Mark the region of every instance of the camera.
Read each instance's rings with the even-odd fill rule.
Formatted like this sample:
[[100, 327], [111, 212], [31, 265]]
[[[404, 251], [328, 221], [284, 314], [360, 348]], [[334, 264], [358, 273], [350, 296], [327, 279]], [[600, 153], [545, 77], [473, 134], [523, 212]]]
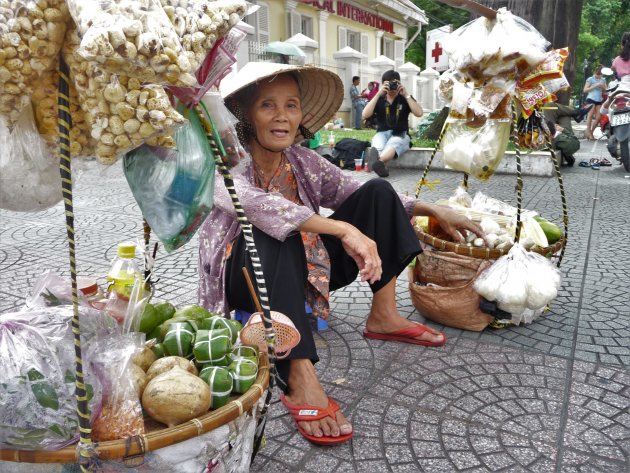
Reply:
[[400, 82], [397, 80], [391, 80], [389, 83], [389, 90], [394, 91], [399, 87]]

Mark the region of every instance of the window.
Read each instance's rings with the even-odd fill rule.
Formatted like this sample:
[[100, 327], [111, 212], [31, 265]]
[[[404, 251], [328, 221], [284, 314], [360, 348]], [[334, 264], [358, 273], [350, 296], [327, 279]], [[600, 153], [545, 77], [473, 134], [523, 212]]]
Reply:
[[359, 32], [348, 30], [347, 33], [347, 46], [349, 46], [357, 51], [361, 52], [361, 36]]
[[313, 21], [312, 17], [304, 15], [301, 15], [301, 33], [310, 38], [313, 38]]

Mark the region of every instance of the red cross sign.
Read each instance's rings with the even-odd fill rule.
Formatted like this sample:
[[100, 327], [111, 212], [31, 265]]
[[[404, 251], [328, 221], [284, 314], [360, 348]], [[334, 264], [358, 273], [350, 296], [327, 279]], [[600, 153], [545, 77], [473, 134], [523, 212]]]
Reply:
[[439, 72], [444, 71], [448, 69], [448, 56], [444, 53], [443, 44], [444, 39], [450, 32], [452, 28], [449, 26], [438, 28], [427, 32], [426, 51], [426, 68], [431, 68]]

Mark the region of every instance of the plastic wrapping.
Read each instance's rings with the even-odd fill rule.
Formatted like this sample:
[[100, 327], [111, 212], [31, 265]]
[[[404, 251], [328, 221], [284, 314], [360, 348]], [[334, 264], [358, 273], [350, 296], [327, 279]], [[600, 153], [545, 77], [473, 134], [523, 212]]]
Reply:
[[59, 163], [51, 154], [45, 142], [38, 134], [30, 105], [21, 111], [19, 120], [10, 132], [0, 117], [0, 175], [0, 208], [16, 211], [37, 211], [44, 210], [53, 206], [62, 200], [62, 190], [59, 168]]
[[553, 140], [551, 133], [543, 117], [538, 111], [534, 111], [528, 118], [523, 117], [523, 115], [520, 115], [517, 123], [517, 133], [520, 147], [530, 150], [541, 150], [546, 149]]
[[[35, 450], [50, 450], [60, 448], [78, 439], [78, 424], [76, 411], [74, 375], [75, 355], [71, 322], [74, 310], [70, 305], [48, 308], [38, 308], [0, 315], [0, 405], [12, 407], [0, 409], [0, 448]], [[83, 345], [88, 345], [98, 338], [113, 333], [115, 329], [114, 321], [99, 312], [80, 307], [79, 312]], [[88, 398], [92, 410], [97, 409], [100, 401], [100, 387], [94, 380], [86, 378]], [[84, 361], [90, 358], [84, 354]]]
[[[35, 115], [35, 119], [38, 131], [49, 146], [50, 152], [54, 157], [59, 155], [59, 138], [57, 97], [58, 93], [59, 77], [58, 70], [54, 68], [45, 73], [35, 87], [31, 98]], [[91, 130], [81, 106], [78, 94], [75, 85], [70, 80], [69, 87], [69, 97], [72, 126], [70, 130], [70, 153], [72, 158], [94, 156], [96, 142], [91, 136]]]
[[2, 2], [0, 10], [0, 68], [0, 117], [4, 117], [8, 128], [12, 128], [18, 120], [22, 111], [29, 103], [29, 99], [41, 75], [53, 66], [62, 44], [69, 15], [64, 0], [15, 0], [17, 1]]
[[111, 73], [122, 74], [138, 79], [142, 82], [154, 84], [167, 84], [183, 86], [193, 86], [198, 84], [194, 74], [200, 63], [191, 63], [191, 57], [186, 53], [172, 24], [158, 0], [68, 0], [68, 8], [76, 24], [82, 39], [76, 53], [90, 62]]
[[92, 439], [96, 441], [116, 440], [144, 434], [144, 422], [138, 389], [133, 366], [132, 359], [135, 352], [143, 347], [145, 334], [139, 333], [134, 334], [116, 335], [102, 338], [90, 345], [88, 351], [91, 361], [90, 366], [102, 386], [102, 409], [96, 413], [95, 418], [92, 423]]
[[227, 164], [231, 167], [236, 166], [240, 161], [249, 156], [249, 155], [240, 142], [235, 128], [238, 120], [229, 110], [226, 106], [221, 96], [218, 92], [210, 92], [203, 97], [202, 101], [204, 109], [212, 118], [215, 127], [227, 155]]
[[176, 131], [174, 138], [177, 149], [168, 149], [146, 145], [127, 153], [124, 159], [125, 176], [134, 196], [140, 207], [146, 220], [169, 252], [178, 248], [190, 240], [212, 208], [214, 188], [214, 162], [204, 129], [195, 111], [180, 106], [179, 110], [188, 118], [189, 123]]
[[[545, 257], [536, 253], [528, 252], [519, 244], [515, 244], [507, 255], [500, 258], [475, 281], [474, 288], [478, 294], [490, 301], [497, 301], [499, 308], [517, 316], [519, 323], [522, 319], [522, 315], [528, 310], [540, 310], [555, 298], [561, 285], [561, 276], [559, 270]], [[530, 314], [524, 319], [531, 319]]]
[[452, 203], [460, 206], [469, 208], [472, 204], [472, 198], [468, 192], [466, 188], [461, 185], [459, 185], [456, 189], [452, 196], [449, 197], [448, 201]]
[[466, 80], [472, 80], [476, 85], [480, 85], [488, 79], [498, 75], [513, 77], [523, 71], [542, 62], [545, 58], [545, 52], [549, 42], [530, 24], [501, 7], [498, 11], [495, 20], [482, 17], [474, 20], [456, 30], [447, 37], [444, 42], [444, 48], [449, 57], [450, 66], [460, 72]]
[[[62, 277], [51, 271], [46, 271], [38, 277], [33, 285], [33, 290], [25, 302], [27, 307], [31, 308], [40, 307], [48, 307], [72, 304], [72, 288], [70, 279]], [[92, 285], [95, 281], [88, 278], [77, 277], [79, 303], [84, 306], [98, 309], [102, 309], [102, 294], [97, 286], [92, 294], [84, 294], [81, 290]]]
[[135, 148], [146, 142], [154, 145], [168, 147], [175, 146], [170, 135], [176, 127], [184, 122], [184, 118], [174, 109], [164, 88], [157, 85], [144, 86], [138, 79], [122, 75], [109, 74], [73, 53], [79, 42], [77, 31], [73, 29], [67, 33], [63, 51], [64, 58], [68, 64], [71, 72], [71, 77], [77, 89], [80, 102], [91, 130], [91, 135], [96, 141], [96, 156], [99, 162], [107, 165], [112, 164], [127, 151]]
[[491, 177], [503, 158], [508, 142], [511, 123], [506, 120], [487, 120], [481, 127], [473, 127], [465, 120], [449, 120], [447, 130], [443, 138], [441, 147], [444, 157], [444, 161], [447, 167], [464, 172], [483, 181], [487, 180]]

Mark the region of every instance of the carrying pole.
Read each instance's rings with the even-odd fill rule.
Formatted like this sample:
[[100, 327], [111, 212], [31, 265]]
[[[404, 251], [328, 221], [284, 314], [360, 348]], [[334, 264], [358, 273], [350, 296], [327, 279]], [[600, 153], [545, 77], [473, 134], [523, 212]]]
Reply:
[[96, 471], [96, 467], [91, 435], [90, 414], [84, 377], [80, 330], [77, 277], [75, 251], [75, 240], [70, 147], [70, 130], [72, 126], [69, 95], [69, 67], [60, 56], [59, 63], [58, 112], [59, 146], [60, 158], [60, 170], [65, 211], [71, 278], [73, 311], [72, 330], [74, 336], [75, 354], [75, 393], [80, 434], [80, 440], [78, 445], [79, 463], [82, 472], [91, 472]]

